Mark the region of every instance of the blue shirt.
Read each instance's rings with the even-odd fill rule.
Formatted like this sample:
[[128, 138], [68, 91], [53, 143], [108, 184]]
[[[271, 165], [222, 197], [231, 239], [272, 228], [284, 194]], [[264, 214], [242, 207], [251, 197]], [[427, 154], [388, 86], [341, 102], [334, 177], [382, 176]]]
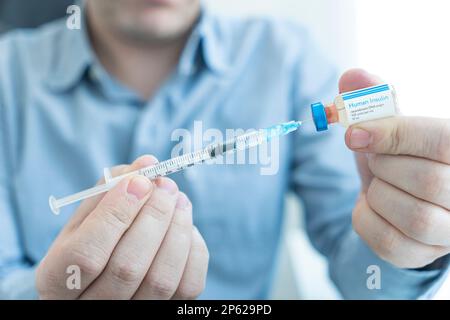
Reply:
[[[202, 121], [203, 129], [263, 128], [283, 121], [308, 117], [308, 105], [319, 100], [330, 100], [337, 92], [337, 70], [320, 54], [303, 28], [281, 21], [265, 19], [234, 20], [216, 17], [205, 11], [189, 39], [173, 74], [149, 101], [142, 101], [138, 95], [108, 74], [96, 58], [84, 29], [68, 30], [63, 19], [38, 29], [13, 32], [0, 40], [0, 294], [2, 298], [31, 298], [36, 296], [34, 285], [34, 269], [77, 206], [66, 207], [59, 216], [53, 216], [48, 205], [48, 195], [65, 196], [94, 185], [101, 175], [103, 168], [130, 162], [142, 154], [152, 154], [161, 159], [169, 158], [176, 141], [172, 141], [171, 134], [177, 128], [193, 129], [195, 120]], [[417, 298], [432, 293], [442, 278], [443, 270], [400, 270], [376, 257], [351, 228], [351, 213], [360, 187], [352, 155], [344, 146], [343, 129], [335, 127], [325, 133], [317, 134], [310, 125], [280, 141], [278, 171], [276, 175], [261, 175], [261, 165], [223, 165], [194, 167], [172, 176], [193, 202], [194, 220], [206, 241], [211, 255], [206, 288], [201, 298], [265, 298], [271, 282], [279, 244], [285, 194], [292, 191], [303, 201], [307, 231], [315, 247], [328, 258], [331, 277], [346, 298]], [[382, 290], [367, 290], [368, 265], [379, 265], [382, 276]]]

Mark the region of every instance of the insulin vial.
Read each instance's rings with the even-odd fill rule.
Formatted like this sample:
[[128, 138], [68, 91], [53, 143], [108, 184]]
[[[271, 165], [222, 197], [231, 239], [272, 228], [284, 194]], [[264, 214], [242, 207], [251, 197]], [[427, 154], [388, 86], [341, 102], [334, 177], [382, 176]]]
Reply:
[[323, 131], [328, 130], [328, 124], [339, 123], [345, 127], [362, 122], [395, 116], [397, 113], [397, 103], [395, 90], [391, 85], [385, 84], [345, 93], [337, 96], [334, 102], [325, 106], [321, 102], [312, 104], [311, 107], [312, 115], [317, 131]]

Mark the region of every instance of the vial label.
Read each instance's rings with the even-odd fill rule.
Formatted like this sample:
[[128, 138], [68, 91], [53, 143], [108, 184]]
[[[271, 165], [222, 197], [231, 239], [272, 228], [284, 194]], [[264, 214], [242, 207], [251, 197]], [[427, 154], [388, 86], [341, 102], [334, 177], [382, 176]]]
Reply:
[[373, 120], [392, 116], [396, 115], [396, 104], [395, 93], [392, 87], [386, 84], [387, 85], [382, 85], [355, 91], [346, 93], [342, 95], [349, 125], [365, 121]]

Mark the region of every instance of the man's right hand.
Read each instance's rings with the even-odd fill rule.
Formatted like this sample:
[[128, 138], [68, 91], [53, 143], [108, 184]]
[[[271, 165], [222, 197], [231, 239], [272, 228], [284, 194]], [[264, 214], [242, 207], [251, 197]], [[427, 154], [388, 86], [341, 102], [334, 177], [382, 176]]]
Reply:
[[[36, 276], [37, 289], [41, 299], [194, 299], [203, 291], [206, 277], [209, 255], [205, 242], [192, 222], [192, 206], [186, 195], [179, 191], [174, 181], [167, 178], [160, 178], [153, 182], [143, 176], [134, 176], [122, 180], [108, 193], [84, 201], [71, 219], [58, 236], [37, 269]], [[156, 159], [150, 156], [145, 156], [136, 160], [132, 165], [115, 167], [112, 173], [115, 176], [156, 163]], [[81, 269], [81, 289], [67, 288], [68, 266], [75, 266]]]

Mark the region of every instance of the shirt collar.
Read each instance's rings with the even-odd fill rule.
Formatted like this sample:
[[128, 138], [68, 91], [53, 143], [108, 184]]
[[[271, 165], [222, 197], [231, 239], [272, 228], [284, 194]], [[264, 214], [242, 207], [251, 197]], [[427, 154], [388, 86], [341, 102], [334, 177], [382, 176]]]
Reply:
[[203, 5], [199, 19], [190, 36], [183, 52], [181, 56], [178, 68], [179, 72], [183, 74], [192, 74], [204, 63], [207, 68], [211, 71], [218, 74], [226, 72], [229, 64], [226, 60], [221, 34], [218, 29], [214, 18], [211, 13], [205, 5]]
[[82, 78], [88, 67], [92, 64], [94, 55], [88, 40], [87, 30], [84, 18], [80, 29], [68, 29], [65, 24], [58, 35], [56, 46], [54, 61], [51, 65], [51, 68], [48, 73], [48, 83], [52, 89], [63, 90], [68, 89], [73, 86]]
[[[60, 40], [57, 44], [57, 56], [48, 74], [48, 83], [53, 89], [60, 90], [67, 90], [75, 86], [84, 76], [89, 69], [95, 68], [94, 64], [99, 63], [91, 46], [88, 34], [86, 22], [82, 13], [82, 22], [81, 29], [77, 30], [73, 30], [68, 28], [62, 28], [60, 36]], [[182, 53], [177, 69], [178, 73], [182, 75], [191, 75], [204, 65], [212, 72], [216, 74], [221, 74], [227, 71], [229, 64], [226, 60], [224, 46], [221, 35], [209, 10], [202, 5], [200, 17], [191, 34]]]

